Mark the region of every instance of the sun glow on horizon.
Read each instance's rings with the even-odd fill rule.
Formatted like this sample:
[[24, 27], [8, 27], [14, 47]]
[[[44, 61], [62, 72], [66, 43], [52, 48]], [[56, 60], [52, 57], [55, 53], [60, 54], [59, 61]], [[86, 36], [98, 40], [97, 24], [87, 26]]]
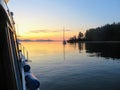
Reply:
[[[30, 24], [32, 25], [28, 24], [30, 25], [23, 23], [25, 24], [16, 24], [16, 31], [18, 38], [18, 39], [25, 40], [25, 39], [30, 40], [63, 40], [63, 28], [60, 28], [60, 26], [56, 28], [54, 25], [54, 27], [50, 26], [52, 27], [40, 25], [35, 24], [37, 25], [33, 24], [34, 25]], [[77, 37], [78, 31], [77, 30], [66, 28], [65, 31], [65, 39], [67, 40], [74, 35], [76, 35]]]
[[[26, 31], [20, 32], [19, 30], [19, 33], [18, 38], [22, 40], [26, 39], [33, 40], [63, 40], [63, 31], [61, 30], [49, 30], [43, 29], [45, 30], [38, 30]], [[65, 38], [66, 40], [73, 36], [73, 35], [77, 35], [78, 32], [76, 31], [66, 31], [65, 34]]]

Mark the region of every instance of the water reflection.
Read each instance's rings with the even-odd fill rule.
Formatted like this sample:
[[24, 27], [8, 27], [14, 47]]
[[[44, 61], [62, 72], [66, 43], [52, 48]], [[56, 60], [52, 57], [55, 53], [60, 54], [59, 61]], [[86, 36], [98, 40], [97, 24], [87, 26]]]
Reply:
[[81, 50], [82, 52], [85, 48], [85, 43], [78, 43], [79, 54], [80, 52], [81, 54]]
[[70, 47], [71, 45], [75, 50], [77, 47], [77, 43], [70, 43]]
[[63, 45], [63, 58], [65, 62], [65, 45]]
[[[84, 48], [86, 51], [86, 53], [90, 53], [89, 57], [90, 56], [94, 56], [108, 58], [106, 59], [110, 58], [115, 59], [120, 59], [120, 43], [78, 43], [78, 48], [80, 53]], [[85, 49], [84, 47], [85, 44]]]

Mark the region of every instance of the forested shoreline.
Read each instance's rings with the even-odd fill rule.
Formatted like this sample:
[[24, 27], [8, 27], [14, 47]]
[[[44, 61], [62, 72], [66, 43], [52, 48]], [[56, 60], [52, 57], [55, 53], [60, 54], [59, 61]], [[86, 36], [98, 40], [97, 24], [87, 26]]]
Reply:
[[74, 42], [85, 41], [120, 41], [120, 21], [119, 23], [107, 24], [103, 26], [95, 28], [93, 28], [86, 30], [85, 34], [84, 34], [81, 32], [79, 32], [78, 36], [74, 36], [72, 37], [68, 40], [66, 41], [70, 43]]

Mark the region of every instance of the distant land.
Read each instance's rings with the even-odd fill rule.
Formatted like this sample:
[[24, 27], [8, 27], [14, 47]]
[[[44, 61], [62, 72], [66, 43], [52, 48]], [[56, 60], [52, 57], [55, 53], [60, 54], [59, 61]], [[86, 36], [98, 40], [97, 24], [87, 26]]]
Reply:
[[50, 39], [46, 40], [38, 39], [37, 40], [25, 39], [18, 39], [19, 42], [51, 42], [62, 41], [60, 40], [48, 40]]

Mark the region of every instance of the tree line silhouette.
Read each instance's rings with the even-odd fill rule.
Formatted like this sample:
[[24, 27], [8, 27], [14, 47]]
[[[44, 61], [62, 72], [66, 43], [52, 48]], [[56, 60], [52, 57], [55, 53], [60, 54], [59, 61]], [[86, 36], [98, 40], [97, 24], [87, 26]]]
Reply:
[[67, 41], [67, 42], [72, 43], [72, 42], [75, 43], [73, 42], [86, 41], [120, 41], [120, 21], [119, 23], [107, 24], [103, 26], [95, 28], [92, 28], [88, 30], [87, 29], [84, 35], [82, 32], [79, 32], [78, 36], [74, 36], [72, 37], [68, 40]]

